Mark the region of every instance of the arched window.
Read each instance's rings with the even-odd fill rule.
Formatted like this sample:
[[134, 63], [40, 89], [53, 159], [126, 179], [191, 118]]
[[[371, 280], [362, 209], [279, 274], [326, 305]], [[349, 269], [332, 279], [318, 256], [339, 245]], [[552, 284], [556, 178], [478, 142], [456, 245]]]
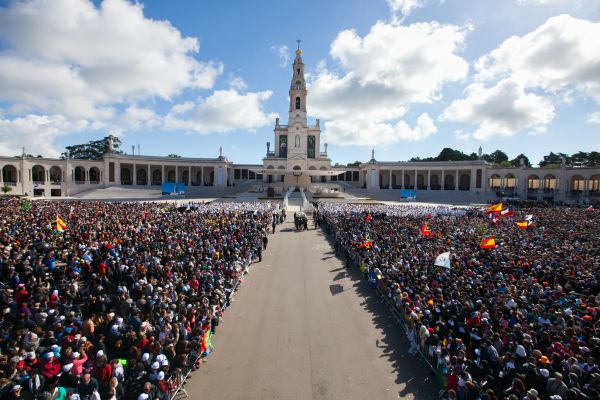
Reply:
[[296, 109], [299, 110], [300, 108], [300, 106], [301, 102], [300, 97], [296, 97]]
[[301, 89], [301, 81], [297, 80], [299, 81], [296, 81], [296, 89], [299, 90]]
[[300, 68], [297, 68], [297, 75], [300, 75]]
[[295, 137], [295, 147], [298, 148], [300, 147], [300, 137], [301, 136], [297, 135]]

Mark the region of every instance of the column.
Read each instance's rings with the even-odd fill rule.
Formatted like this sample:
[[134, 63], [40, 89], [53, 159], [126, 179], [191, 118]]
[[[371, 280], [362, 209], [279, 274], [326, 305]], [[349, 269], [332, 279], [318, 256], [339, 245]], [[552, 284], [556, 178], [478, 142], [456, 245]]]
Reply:
[[390, 168], [389, 173], [389, 180], [388, 189], [392, 190], [392, 171]]
[[404, 189], [405, 181], [404, 172], [403, 168], [401, 171], [401, 189]]
[[147, 169], [147, 186], [151, 186], [151, 178], [152, 180], [151, 171], [151, 166], [152, 165], [148, 164]]
[[456, 169], [455, 178], [455, 191], [458, 191], [459, 189], [459, 171], [460, 170]]
[[133, 165], [133, 178], [132, 176], [133, 185], [136, 186], [137, 184], [137, 165], [135, 162]]
[[162, 182], [166, 182], [165, 175], [165, 167], [163, 163], [161, 166], [162, 171], [161, 172], [161, 180]]
[[191, 186], [192, 174], [192, 168], [191, 166], [192, 165], [188, 166], [188, 179], [187, 186], [189, 187]]
[[427, 174], [427, 181], [426, 186], [427, 190], [431, 190], [431, 184], [430, 186], [431, 180], [431, 170], [428, 169]]
[[445, 189], [445, 170], [442, 169], [441, 174], [441, 190], [444, 191]]
[[115, 161], [115, 183], [119, 186], [121, 186], [122, 182], [121, 181], [121, 170], [120, 161]]
[[179, 182], [178, 167], [177, 163], [175, 166], [175, 183]]
[[414, 172], [414, 182], [413, 189], [416, 190], [417, 190], [417, 182], [418, 172], [417, 168]]

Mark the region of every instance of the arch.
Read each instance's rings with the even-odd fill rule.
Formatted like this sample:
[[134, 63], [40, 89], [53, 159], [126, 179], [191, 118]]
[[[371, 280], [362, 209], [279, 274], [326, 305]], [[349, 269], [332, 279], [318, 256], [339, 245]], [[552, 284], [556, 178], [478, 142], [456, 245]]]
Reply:
[[32, 181], [37, 182], [41, 182], [41, 183], [45, 182], [45, 169], [43, 166], [39, 165], [34, 165], [31, 171], [32, 175]]
[[413, 188], [412, 184], [411, 183], [411, 175], [405, 173], [404, 176], [404, 188], [407, 189]]
[[502, 181], [501, 177], [497, 174], [494, 174], [490, 176], [489, 181], [489, 188], [492, 189], [496, 189], [500, 187], [501, 187]]
[[295, 100], [295, 108], [296, 110], [300, 110], [301, 106], [301, 100], [299, 96], [297, 96]]
[[325, 166], [321, 166], [319, 169], [319, 170], [324, 171], [328, 170], [327, 169]]
[[88, 175], [90, 183], [99, 183], [100, 181], [100, 172], [99, 168], [94, 166], [89, 169], [89, 175]]
[[182, 183], [183, 181], [185, 185], [189, 185], [189, 174], [188, 170], [184, 170], [182, 174]]
[[202, 185], [202, 170], [198, 170], [196, 173], [196, 184], [198, 185]]
[[147, 185], [147, 172], [145, 168], [138, 168], [136, 172], [136, 184], [139, 185]]
[[122, 167], [121, 170], [121, 184], [124, 185], [131, 185], [132, 183], [132, 174], [130, 169], [126, 167]]
[[446, 190], [454, 190], [455, 188], [455, 177], [453, 174], [449, 174], [444, 176], [444, 185]]
[[311, 166], [307, 169], [312, 170], [316, 170], [318, 169], [314, 166]]
[[302, 86], [301, 87], [301, 82], [302, 81], [298, 80], [294, 83], [296, 84], [296, 89], [299, 90], [300, 90]]
[[417, 177], [417, 188], [420, 189], [425, 189], [426, 185], [425, 184], [425, 178], [423, 174], [418, 174]]
[[530, 191], [538, 190], [540, 187], [540, 180], [538, 175], [529, 175], [527, 179], [527, 189]]
[[285, 166], [281, 165], [276, 168], [280, 170], [285, 170]]
[[510, 173], [508, 174], [506, 174], [504, 178], [504, 185], [502, 185], [506, 188], [515, 188], [517, 185], [517, 180], [514, 174]]
[[58, 166], [52, 166], [49, 171], [50, 179], [51, 184], [60, 184], [62, 181], [62, 171], [60, 167]]
[[594, 193], [600, 192], [600, 175], [592, 175], [589, 180], [588, 183], [588, 190], [591, 192], [596, 192]]
[[169, 170], [167, 173], [167, 182], [171, 182], [172, 183], [176, 181], [175, 172], [174, 170]]
[[81, 183], [85, 181], [85, 168], [81, 166], [77, 166], [74, 170], [74, 181], [78, 183]]
[[17, 183], [17, 176], [18, 176], [16, 167], [12, 165], [5, 165], [2, 169], [2, 174], [3, 182], [8, 183]]
[[470, 190], [470, 174], [465, 174], [467, 173], [460, 175], [459, 180], [459, 189], [462, 190]]
[[552, 174], [548, 174], [544, 176], [543, 181], [543, 190], [549, 191], [552, 190], [557, 190], [558, 188], [558, 181], [556, 177]]
[[159, 169], [155, 169], [152, 173], [152, 184], [155, 185], [160, 185], [162, 182], [162, 171]]
[[572, 177], [571, 176], [570, 185], [570, 190], [574, 192], [581, 192], [585, 190], [585, 182], [584, 178], [580, 175], [576, 175]]
[[295, 171], [300, 171], [301, 169], [302, 168], [298, 165], [294, 165], [292, 169]]
[[431, 175], [430, 180], [430, 188], [434, 190], [439, 190], [440, 185], [439, 183], [439, 179], [438, 175]]

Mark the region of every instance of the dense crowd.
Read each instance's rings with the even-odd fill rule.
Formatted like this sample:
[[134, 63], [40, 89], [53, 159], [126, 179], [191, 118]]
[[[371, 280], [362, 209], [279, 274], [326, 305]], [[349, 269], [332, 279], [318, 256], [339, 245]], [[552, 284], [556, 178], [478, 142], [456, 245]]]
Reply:
[[[436, 206], [361, 206], [336, 203], [318, 203], [317, 222], [334, 236], [336, 252], [347, 259], [349, 266], [358, 266], [376, 289], [393, 304], [405, 320], [415, 345], [433, 365], [450, 399], [571, 400], [600, 398], [600, 214], [597, 210], [568, 208], [523, 208], [516, 211], [516, 217], [499, 218], [494, 223], [482, 209], [464, 209]], [[434, 267], [436, 256], [451, 251], [451, 268]], [[481, 239], [494, 235], [496, 248], [480, 249]], [[515, 221], [531, 214], [532, 224], [524, 229], [516, 228]], [[421, 229], [425, 223], [433, 235], [421, 235]]]
[[[267, 240], [266, 233], [277, 208], [269, 203], [198, 204], [185, 209], [162, 203], [44, 202], [23, 203], [19, 200], [3, 199], [0, 205], [0, 399], [113, 399], [166, 400], [172, 388], [171, 376], [182, 369], [194, 368], [210, 348], [203, 349], [201, 343], [209, 331], [214, 333], [234, 287], [252, 259], [259, 256]], [[63, 230], [55, 221], [58, 214], [67, 227]]]

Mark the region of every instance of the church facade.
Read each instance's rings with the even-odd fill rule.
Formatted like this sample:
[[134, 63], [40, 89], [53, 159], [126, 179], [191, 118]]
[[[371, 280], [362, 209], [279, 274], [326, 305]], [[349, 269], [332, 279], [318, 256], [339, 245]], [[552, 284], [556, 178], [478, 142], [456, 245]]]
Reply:
[[327, 153], [327, 143], [321, 143], [320, 120], [313, 125], [308, 124], [308, 97], [301, 49], [297, 48], [293, 65], [289, 93], [289, 106], [287, 124], [283, 124], [276, 118], [272, 142], [267, 142], [267, 149], [261, 164], [235, 164], [220, 153], [215, 158], [175, 158], [141, 155], [117, 154], [109, 147], [101, 160], [62, 159], [23, 157], [0, 157], [0, 187], [8, 187], [9, 194], [28, 195], [51, 198], [72, 196], [90, 190], [109, 187], [156, 188], [165, 182], [182, 182], [187, 188], [200, 187], [225, 188], [229, 186], [249, 186], [261, 191], [271, 186], [282, 190], [290, 186], [300, 186], [310, 191], [355, 189], [367, 192], [409, 189], [435, 197], [436, 193], [449, 192], [468, 195], [475, 201], [503, 197], [583, 204], [600, 204], [600, 168], [574, 168], [563, 165], [557, 168], [530, 168], [523, 166], [512, 168], [499, 168], [482, 160], [451, 162], [411, 162], [377, 161], [373, 150], [370, 159], [358, 166], [334, 167]]

